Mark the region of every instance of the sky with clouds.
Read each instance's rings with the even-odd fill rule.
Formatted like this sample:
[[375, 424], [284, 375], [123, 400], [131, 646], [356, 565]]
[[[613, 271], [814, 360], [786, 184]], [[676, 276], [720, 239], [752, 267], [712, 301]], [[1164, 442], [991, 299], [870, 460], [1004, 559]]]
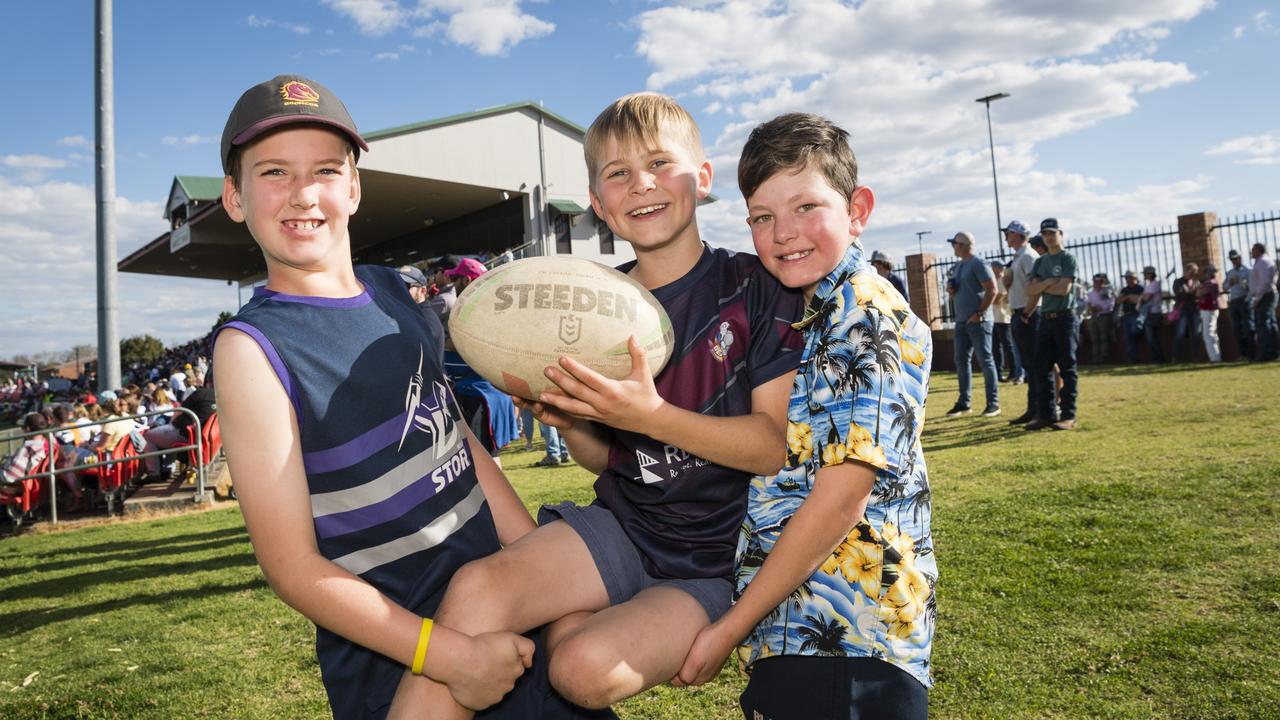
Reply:
[[[996, 223], [983, 95], [1010, 93], [991, 105], [1003, 220], [1059, 216], [1071, 237], [1174, 224], [1178, 215], [1207, 209], [1225, 215], [1280, 209], [1280, 102], [1271, 75], [1280, 64], [1280, 7], [1272, 0], [861, 0], [654, 0], [333, 0], [195, 3], [134, 0], [114, 3], [118, 245], [121, 258], [167, 230], [162, 207], [174, 175], [218, 175], [217, 142], [227, 112], [244, 87], [291, 71], [320, 79], [343, 98], [362, 130], [369, 131], [530, 99], [584, 126], [618, 95], [648, 88], [674, 95], [694, 114], [715, 167], [718, 202], [699, 211], [704, 234], [711, 242], [746, 250], [750, 241], [734, 179], [737, 154], [750, 127], [779, 113], [802, 109], [826, 114], [851, 132], [863, 182], [876, 189], [878, 204], [864, 243], [902, 255], [917, 248], [916, 231], [931, 230], [929, 251], [944, 252], [943, 238], [965, 228], [993, 247]], [[93, 3], [6, 3], [0, 14], [0, 58], [7, 69], [0, 139], [0, 357], [95, 343]], [[151, 333], [173, 345], [205, 333], [221, 310], [234, 310], [240, 293], [226, 283], [120, 274], [118, 306], [120, 335]]]

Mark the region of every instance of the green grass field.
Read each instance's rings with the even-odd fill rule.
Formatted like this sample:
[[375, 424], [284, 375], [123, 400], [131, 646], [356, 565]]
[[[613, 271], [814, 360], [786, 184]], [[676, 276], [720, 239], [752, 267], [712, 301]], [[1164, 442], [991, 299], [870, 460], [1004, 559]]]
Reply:
[[[931, 713], [934, 718], [1280, 718], [1280, 449], [1280, 365], [1265, 366], [1122, 368], [1088, 372], [1082, 379], [1081, 428], [1074, 433], [1014, 431], [1001, 419], [941, 417], [954, 400], [954, 375], [935, 377], [924, 442], [933, 484], [934, 527], [941, 574]], [[328, 716], [308, 622], [276, 600], [254, 563], [239, 511], [235, 507], [141, 522], [112, 522], [63, 532], [35, 533], [0, 540], [0, 718], [320, 718]], [[617, 708], [622, 718], [734, 718], [743, 678], [730, 666], [715, 683], [693, 692], [660, 687]], [[543, 501], [590, 499], [590, 477], [579, 468], [533, 469], [534, 452], [505, 455], [509, 476], [532, 508]], [[1024, 389], [1004, 386], [1006, 411], [1022, 410]]]

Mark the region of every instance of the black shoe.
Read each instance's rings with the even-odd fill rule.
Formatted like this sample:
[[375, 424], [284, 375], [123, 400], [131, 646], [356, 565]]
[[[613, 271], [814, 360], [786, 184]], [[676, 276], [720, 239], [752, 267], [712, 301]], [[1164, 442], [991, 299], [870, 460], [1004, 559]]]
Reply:
[[1030, 431], [1034, 431], [1048, 428], [1054, 425], [1055, 421], [1056, 420], [1044, 418], [1036, 418], [1024, 426], [1024, 429]]
[[998, 406], [987, 406], [981, 414], [984, 417], [995, 417], [1001, 415], [1001, 408]]
[[541, 459], [533, 464], [534, 467], [555, 467], [560, 465], [560, 461], [556, 458], [548, 456], [545, 456]]
[[948, 417], [953, 417], [968, 414], [971, 412], [970, 406], [957, 404], [944, 415]]
[[1007, 421], [1009, 425], [1023, 425], [1035, 419], [1035, 415], [1030, 412], [1026, 412], [1016, 418]]

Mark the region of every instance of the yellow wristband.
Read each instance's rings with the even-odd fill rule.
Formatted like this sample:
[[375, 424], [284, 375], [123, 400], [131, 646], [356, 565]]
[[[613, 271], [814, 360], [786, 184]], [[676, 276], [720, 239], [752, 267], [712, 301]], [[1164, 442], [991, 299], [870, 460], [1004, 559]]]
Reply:
[[419, 636], [411, 670], [414, 675], [422, 675], [426, 655], [433, 626], [433, 621], [429, 618], [423, 618]]

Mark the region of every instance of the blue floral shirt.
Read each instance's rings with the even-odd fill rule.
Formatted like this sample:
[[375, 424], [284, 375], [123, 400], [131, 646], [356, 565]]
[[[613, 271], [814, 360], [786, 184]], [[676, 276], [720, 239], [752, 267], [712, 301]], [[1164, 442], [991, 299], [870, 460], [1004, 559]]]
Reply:
[[820, 283], [802, 321], [795, 326], [804, 332], [804, 352], [788, 406], [787, 461], [778, 475], [752, 479], [748, 510], [739, 541], [736, 596], [740, 595], [767, 557], [788, 521], [808, 496], [820, 468], [853, 460], [877, 469], [865, 515], [818, 570], [757, 625], [738, 652], [747, 667], [762, 658], [779, 655], [876, 657], [896, 665], [930, 687], [930, 651], [936, 616], [934, 589], [937, 573], [930, 528], [931, 500], [927, 471], [919, 440], [924, 421], [932, 346], [929, 326], [913, 314], [900, 294], [870, 266], [856, 240], [833, 272]]

